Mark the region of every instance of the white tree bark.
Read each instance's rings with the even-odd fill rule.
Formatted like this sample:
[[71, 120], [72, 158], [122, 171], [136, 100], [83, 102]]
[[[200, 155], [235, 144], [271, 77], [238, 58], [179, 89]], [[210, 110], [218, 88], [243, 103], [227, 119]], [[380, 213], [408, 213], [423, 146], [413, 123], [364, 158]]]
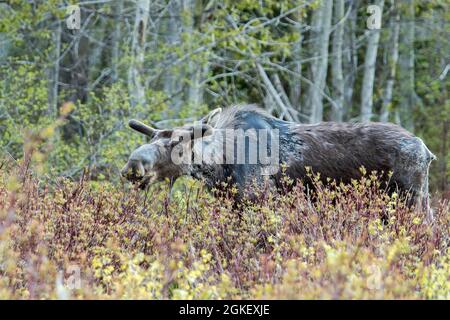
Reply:
[[143, 66], [145, 54], [146, 33], [149, 16], [150, 4], [150, 0], [138, 0], [136, 3], [136, 9], [134, 26], [133, 30], [131, 47], [132, 55], [132, 61], [129, 69], [128, 78], [129, 89], [131, 98], [131, 102], [133, 106], [140, 105], [142, 106], [146, 104], [145, 91], [145, 86], [143, 80]]
[[[344, 91], [344, 105], [350, 108], [353, 103], [354, 85], [355, 83], [358, 65], [358, 54], [356, 42], [357, 16], [357, 6], [351, 3], [352, 7], [349, 17], [349, 22], [345, 26], [344, 40], [345, 44], [344, 58], [343, 62], [345, 90]], [[348, 116], [344, 114], [343, 121], [347, 120]]]
[[[375, 77], [376, 61], [377, 56], [380, 33], [381, 29], [376, 29], [372, 30], [367, 30], [368, 36], [368, 41], [365, 55], [364, 72], [361, 93], [361, 105], [360, 109], [361, 117], [361, 121], [370, 121], [372, 117], [373, 107], [373, 90]], [[381, 8], [381, 12], [382, 11], [384, 0], [382, 0], [377, 2], [377, 5]]]
[[285, 115], [286, 115], [289, 121], [293, 121], [294, 120], [290, 114], [288, 108], [284, 103], [282, 99], [280, 94], [279, 94], [269, 78], [263, 67], [258, 63], [256, 63], [256, 66], [260, 75], [262, 79], [268, 94], [272, 96], [272, 99], [267, 100], [269, 101], [273, 100], [278, 106], [281, 112]]
[[[300, 11], [298, 11], [297, 25], [293, 28], [293, 32], [296, 32], [298, 35], [298, 39], [293, 45], [293, 50], [292, 54], [294, 62], [292, 71], [301, 76], [302, 72], [302, 62], [301, 64], [302, 56], [302, 48], [303, 36], [301, 30], [301, 26], [300, 22], [301, 20], [300, 15]], [[289, 91], [289, 99], [292, 105], [297, 111], [301, 111], [300, 99], [302, 90], [301, 81], [299, 81], [299, 77], [293, 77], [290, 82]]]
[[415, 74], [414, 67], [415, 53], [414, 49], [415, 33], [415, 6], [413, 0], [406, 0], [401, 3], [403, 11], [401, 18], [400, 40], [399, 53], [399, 83], [401, 99], [399, 105], [399, 109], [397, 114], [396, 121], [404, 127], [413, 132], [414, 127], [412, 115], [412, 109], [419, 101], [419, 100], [415, 91]]
[[[189, 81], [187, 91], [187, 100], [190, 105], [194, 108], [198, 108], [203, 102], [203, 89], [201, 85], [204, 77], [208, 70], [208, 63], [205, 62], [199, 63], [195, 60], [195, 56], [194, 59], [190, 59], [188, 63], [188, 67], [187, 74], [188, 72]], [[197, 0], [183, 0], [183, 10], [186, 16], [184, 19], [183, 27], [183, 31], [193, 37], [194, 29], [194, 15], [200, 15], [202, 8], [201, 3]], [[189, 50], [193, 51], [194, 47], [190, 47]]]
[[299, 121], [299, 117], [298, 116], [299, 112], [294, 108], [286, 92], [278, 75], [279, 74], [274, 74], [272, 77], [272, 81], [286, 109], [282, 111], [286, 113], [286, 118], [291, 120], [292, 121], [298, 122]]
[[329, 37], [331, 26], [331, 22], [333, 2], [332, 0], [324, 0], [317, 9], [313, 12], [312, 21], [312, 35], [310, 49], [310, 53], [315, 59], [311, 64], [311, 80], [316, 85], [308, 87], [307, 104], [310, 108], [309, 117], [309, 123], [321, 122], [323, 118], [323, 98], [322, 93], [325, 87], [325, 82], [327, 74], [328, 60], [328, 53]]
[[[183, 29], [181, 13], [182, 15], [182, 0], [173, 0], [168, 3], [164, 20], [161, 25], [161, 29], [160, 33], [163, 35], [164, 45], [170, 47], [168, 48], [174, 47], [181, 42], [181, 34]], [[183, 86], [182, 80], [186, 76], [182, 65], [177, 64], [167, 69], [163, 74], [163, 87], [164, 91], [169, 98], [169, 107], [171, 112], [174, 116], [178, 115], [182, 108]], [[176, 61], [178, 57], [174, 54], [169, 53], [167, 59], [166, 59], [170, 65], [172, 61]]]
[[380, 122], [387, 122], [389, 119], [389, 115], [392, 102], [393, 92], [399, 53], [398, 52], [399, 42], [400, 20], [400, 16], [397, 12], [394, 17], [390, 27], [391, 33], [390, 41], [391, 45], [389, 52], [388, 63], [389, 65], [388, 76], [384, 93], [383, 102], [380, 115]]
[[331, 121], [342, 121], [344, 114], [344, 80], [342, 66], [342, 53], [344, 29], [344, 23], [339, 23], [344, 16], [345, 9], [344, 0], [336, 0], [334, 7], [334, 24], [337, 25], [333, 35], [332, 46], [332, 51], [331, 66], [332, 72], [333, 98], [336, 104], [336, 108], [332, 108], [331, 117]]
[[[120, 57], [119, 59], [120, 52], [119, 52], [121, 36], [121, 24], [119, 20], [120, 18], [117, 18], [115, 22], [115, 26], [113, 35], [112, 40], [112, 49], [111, 58], [112, 77], [113, 81], [116, 81], [118, 77], [118, 68]], [[115, 5], [115, 15], [118, 17], [122, 16], [124, 2], [122, 1], [118, 1]]]
[[49, 97], [49, 107], [48, 114], [56, 117], [58, 114], [58, 102], [59, 84], [60, 62], [59, 60], [61, 51], [61, 35], [62, 31], [61, 22], [58, 22], [56, 29], [53, 35], [54, 45], [55, 43], [54, 56], [54, 64], [52, 72], [51, 70], [52, 76], [51, 87]]

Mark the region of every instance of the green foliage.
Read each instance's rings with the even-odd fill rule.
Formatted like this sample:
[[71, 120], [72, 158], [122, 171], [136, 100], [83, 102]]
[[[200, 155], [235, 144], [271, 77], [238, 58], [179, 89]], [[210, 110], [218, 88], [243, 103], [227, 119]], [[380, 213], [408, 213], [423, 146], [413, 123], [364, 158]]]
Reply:
[[0, 65], [0, 127], [1, 131], [0, 146], [8, 151], [18, 158], [22, 156], [22, 148], [24, 141], [24, 135], [29, 131], [33, 131], [38, 130], [50, 124], [54, 119], [49, 116], [47, 83], [44, 72], [34, 65], [20, 63], [19, 61], [11, 61], [15, 68], [10, 68], [4, 65]]

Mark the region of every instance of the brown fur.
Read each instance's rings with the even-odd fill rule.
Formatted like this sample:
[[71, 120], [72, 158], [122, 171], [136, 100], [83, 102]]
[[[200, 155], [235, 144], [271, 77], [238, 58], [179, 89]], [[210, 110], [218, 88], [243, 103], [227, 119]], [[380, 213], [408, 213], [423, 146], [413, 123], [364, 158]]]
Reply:
[[[420, 205], [431, 215], [428, 206], [428, 170], [430, 163], [435, 157], [421, 140], [397, 125], [385, 123], [337, 123], [327, 122], [309, 125], [283, 121], [268, 114], [254, 105], [229, 107], [218, 114], [215, 110], [214, 117], [206, 116], [203, 120], [205, 124], [214, 126], [214, 132], [202, 144], [202, 148], [217, 156], [217, 152], [211, 146], [223, 129], [266, 129], [279, 131], [279, 142], [280, 162], [287, 165], [286, 173], [292, 178], [306, 180], [307, 176], [305, 167], [311, 167], [313, 172], [320, 173], [323, 178], [327, 177], [344, 182], [360, 178], [362, 165], [367, 171], [385, 172], [386, 183], [388, 171], [393, 173], [389, 183], [389, 188], [411, 193], [411, 205]], [[187, 174], [205, 181], [211, 187], [225, 181], [233, 183], [242, 191], [254, 180], [262, 182], [261, 164], [222, 164], [208, 163], [181, 165], [177, 167], [168, 164], [165, 158], [152, 159], [153, 170], [159, 167], [173, 168], [173, 170], [164, 170], [164, 178], [176, 179], [179, 175]], [[169, 149], [173, 146], [158, 136], [152, 141]], [[281, 171], [269, 178], [274, 185], [279, 185]], [[135, 161], [141, 155], [135, 151], [130, 158]], [[184, 126], [181, 130], [189, 130], [190, 126]]]

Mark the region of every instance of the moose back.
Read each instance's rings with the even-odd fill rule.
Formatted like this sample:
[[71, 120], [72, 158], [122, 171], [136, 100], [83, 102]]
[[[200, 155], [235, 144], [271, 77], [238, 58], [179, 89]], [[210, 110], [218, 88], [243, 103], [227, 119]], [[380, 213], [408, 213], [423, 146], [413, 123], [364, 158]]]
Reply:
[[[281, 171], [293, 179], [307, 181], [307, 168], [311, 168], [313, 172], [320, 173], [321, 178], [329, 178], [346, 183], [361, 177], [361, 166], [369, 172], [385, 173], [383, 178], [391, 191], [396, 190], [409, 195], [409, 205], [418, 207], [426, 212], [428, 219], [432, 219], [429, 207], [428, 174], [430, 163], [435, 158], [421, 139], [395, 124], [370, 122], [362, 123], [339, 123], [327, 122], [315, 124], [301, 124], [279, 120], [253, 105], [243, 105], [216, 109], [196, 123], [170, 129], [155, 129], [136, 120], [130, 120], [129, 124], [131, 128], [150, 137], [150, 142], [133, 151], [121, 172], [127, 179], [144, 187], [154, 182], [168, 179], [173, 183], [179, 176], [186, 175], [202, 180], [211, 188], [222, 182], [235, 185], [241, 192], [253, 182], [261, 183], [269, 181], [274, 187], [280, 186]], [[393, 173], [389, 179], [388, 172]]]

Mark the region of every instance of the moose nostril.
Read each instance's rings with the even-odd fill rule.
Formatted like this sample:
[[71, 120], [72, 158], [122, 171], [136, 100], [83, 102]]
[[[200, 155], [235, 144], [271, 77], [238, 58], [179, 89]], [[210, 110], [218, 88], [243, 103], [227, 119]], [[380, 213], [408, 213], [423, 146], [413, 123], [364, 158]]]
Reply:
[[124, 167], [121, 171], [121, 175], [125, 178], [131, 181], [135, 181], [140, 180], [144, 177], [145, 173], [145, 170], [142, 163], [139, 161], [129, 161]]
[[145, 175], [145, 170], [142, 162], [141, 161], [137, 161], [139, 162], [135, 163], [134, 170], [133, 170], [136, 177], [141, 178]]

